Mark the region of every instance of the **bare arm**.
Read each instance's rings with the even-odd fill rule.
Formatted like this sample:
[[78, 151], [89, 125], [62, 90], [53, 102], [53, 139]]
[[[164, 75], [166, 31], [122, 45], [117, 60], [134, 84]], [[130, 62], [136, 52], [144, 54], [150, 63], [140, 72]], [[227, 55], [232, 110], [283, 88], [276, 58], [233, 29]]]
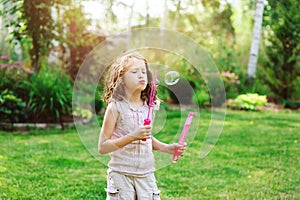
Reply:
[[126, 135], [119, 138], [112, 138], [113, 133], [114, 133], [119, 114], [114, 104], [109, 104], [105, 113], [105, 114], [102, 126], [100, 133], [98, 145], [98, 149], [99, 153], [104, 154], [106, 154], [112, 152], [121, 148], [127, 145], [136, 140], [138, 140], [144, 138], [150, 138], [152, 129], [153, 128], [149, 125], [140, 127], [136, 131]]
[[186, 148], [186, 144], [182, 145], [177, 144], [179, 143], [168, 144], [161, 142], [157, 139], [153, 137], [152, 138], [152, 148], [153, 150], [157, 150], [162, 152], [170, 154], [174, 154], [176, 149], [179, 148], [179, 152], [182, 157], [183, 155], [183, 154]]
[[[177, 144], [179, 143], [168, 144], [164, 143], [153, 137], [152, 138], [152, 148], [153, 150], [157, 150], [162, 152], [170, 154], [174, 154], [177, 148], [179, 148], [179, 155], [183, 156], [183, 154], [186, 149], [186, 144], [182, 145]], [[160, 101], [156, 99], [155, 104], [159, 109], [160, 103]], [[153, 112], [153, 118], [152, 123], [154, 123], [155, 115], [156, 112]]]

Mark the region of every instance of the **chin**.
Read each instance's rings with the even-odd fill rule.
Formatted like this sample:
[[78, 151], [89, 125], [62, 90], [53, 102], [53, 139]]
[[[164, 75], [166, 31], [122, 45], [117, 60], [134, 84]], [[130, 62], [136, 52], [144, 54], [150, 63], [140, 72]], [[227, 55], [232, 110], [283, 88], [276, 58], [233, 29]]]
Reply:
[[141, 86], [138, 88], [142, 91], [146, 89], [146, 85], [145, 86]]

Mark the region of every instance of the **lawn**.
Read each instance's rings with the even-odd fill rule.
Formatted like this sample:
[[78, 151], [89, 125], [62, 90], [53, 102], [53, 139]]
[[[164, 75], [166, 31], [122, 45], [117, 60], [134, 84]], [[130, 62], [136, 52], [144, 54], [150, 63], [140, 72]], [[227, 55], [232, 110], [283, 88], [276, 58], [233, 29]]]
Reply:
[[[210, 112], [206, 110], [201, 110], [201, 122], [196, 137], [190, 145], [184, 157], [179, 160], [177, 164], [169, 165], [156, 171], [156, 176], [162, 199], [194, 200], [207, 199], [300, 199], [300, 112], [295, 111], [263, 112], [227, 111], [226, 119], [221, 136], [214, 148], [206, 158], [200, 159], [199, 153], [210, 118]], [[6, 132], [0, 131], [0, 199], [105, 199], [106, 171], [106, 166], [90, 155], [80, 139], [75, 129], [70, 128], [64, 131], [54, 129], [42, 130], [34, 130], [27, 132]], [[172, 119], [176, 123], [180, 115], [177, 111], [169, 111], [167, 127], [163, 131], [168, 135], [168, 129], [172, 129]]]

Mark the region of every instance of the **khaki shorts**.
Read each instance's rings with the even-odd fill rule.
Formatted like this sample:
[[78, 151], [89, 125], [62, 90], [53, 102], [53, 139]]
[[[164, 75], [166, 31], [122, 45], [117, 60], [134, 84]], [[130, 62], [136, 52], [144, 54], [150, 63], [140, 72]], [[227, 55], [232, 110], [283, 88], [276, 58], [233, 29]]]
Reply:
[[107, 189], [106, 187], [107, 196], [106, 200], [160, 200], [160, 191], [158, 190], [154, 173], [151, 173], [144, 177], [138, 177], [126, 175], [116, 172], [109, 172], [107, 180]]

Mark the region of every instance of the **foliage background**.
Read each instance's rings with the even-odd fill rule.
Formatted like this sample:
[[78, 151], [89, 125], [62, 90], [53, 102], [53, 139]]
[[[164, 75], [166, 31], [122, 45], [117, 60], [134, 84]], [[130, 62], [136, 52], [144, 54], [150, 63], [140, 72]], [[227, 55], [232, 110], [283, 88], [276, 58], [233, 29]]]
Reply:
[[[84, 118], [97, 113], [101, 123], [104, 105], [101, 99], [103, 85], [100, 79], [94, 101], [84, 110], [75, 107], [73, 114], [71, 108], [73, 84], [82, 63], [88, 53], [108, 36], [122, 32], [145, 27], [157, 27], [174, 30], [184, 34], [191, 38], [210, 53], [220, 72], [215, 76], [220, 76], [224, 83], [228, 100], [235, 99], [233, 106], [246, 109], [242, 111], [228, 110], [224, 129], [217, 145], [208, 157], [204, 159], [197, 158], [211, 114], [210, 97], [205, 81], [188, 61], [169, 54], [154, 54], [143, 52], [151, 59], [157, 60], [163, 65], [170, 66], [177, 71], [192, 85], [196, 95], [191, 99], [201, 106], [201, 125], [195, 139], [184, 158], [176, 165], [157, 171], [158, 184], [162, 191], [162, 199], [299, 199], [299, 116], [299, 111], [268, 111], [269, 107], [253, 112], [260, 105], [268, 106], [266, 99], [288, 108], [299, 109], [300, 89], [299, 66], [300, 0], [266, 0], [257, 70], [257, 76], [253, 79], [247, 78], [247, 68], [254, 22], [256, 0], [166, 0], [162, 1], [110, 0], [0, 0], [1, 19], [0, 46], [0, 123], [31, 122], [62, 123], [64, 118], [73, 116]], [[105, 191], [106, 166], [102, 165], [89, 154], [79, 139], [75, 129], [71, 128], [64, 131], [53, 129], [10, 132], [0, 130], [0, 199], [11, 198], [40, 199], [51, 198], [58, 199], [79, 198], [104, 199]], [[171, 109], [171, 103], [176, 103], [176, 98], [165, 88], [159, 88], [159, 96], [170, 104], [165, 104], [167, 112], [172, 116], [163, 136], [171, 138], [172, 123], [176, 123], [181, 119], [180, 113]], [[90, 113], [95, 108], [96, 113]]]
[[[253, 80], [247, 79], [247, 67], [252, 34], [255, 14], [256, 0], [245, 1], [205, 0], [200, 1], [188, 0], [166, 0], [159, 3], [123, 0], [98, 1], [80, 0], [53, 0], [49, 1], [43, 0], [16, 0], [12, 1], [1, 0], [2, 10], [2, 48], [1, 55], [9, 54], [11, 61], [19, 61], [23, 63], [24, 67], [38, 73], [43, 66], [65, 69], [70, 76], [74, 80], [82, 62], [87, 54], [108, 35], [137, 28], [148, 27], [160, 27], [175, 30], [185, 34], [193, 39], [209, 52], [221, 73], [233, 73], [237, 78], [235, 82], [227, 81], [226, 88], [227, 98], [236, 98], [239, 94], [250, 93], [257, 93], [263, 95], [267, 95], [268, 99], [284, 105], [290, 101], [299, 101], [299, 57], [297, 53], [299, 49], [299, 15], [297, 11], [300, 3], [296, 0], [280, 1], [269, 0], [264, 2], [265, 6], [262, 40], [260, 46], [257, 77]], [[192, 69], [193, 67], [183, 60], [169, 58], [165, 64], [172, 66], [183, 74], [187, 80], [191, 80], [193, 85], [198, 92], [196, 99], [200, 105], [207, 105], [209, 101], [204, 93], [208, 93], [203, 80], [194, 81], [198, 75]], [[165, 57], [156, 56], [156, 60], [164, 61]], [[169, 95], [163, 91], [163, 96], [167, 98], [173, 98]], [[15, 49], [21, 48], [21, 52], [17, 56]]]

